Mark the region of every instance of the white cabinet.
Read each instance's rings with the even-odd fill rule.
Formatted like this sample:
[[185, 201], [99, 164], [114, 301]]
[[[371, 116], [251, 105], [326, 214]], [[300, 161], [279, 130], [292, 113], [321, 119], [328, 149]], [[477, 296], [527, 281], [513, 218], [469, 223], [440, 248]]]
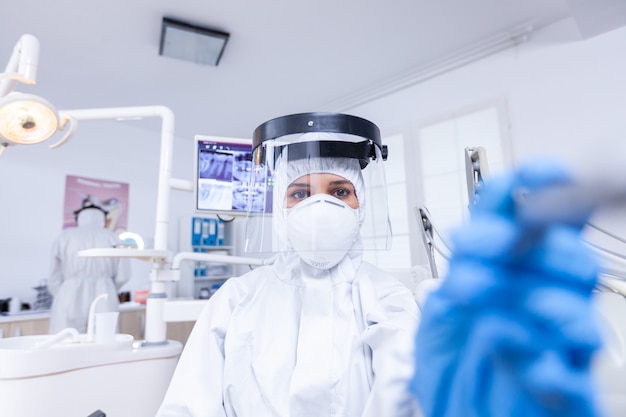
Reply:
[[9, 337], [10, 333], [10, 323], [0, 323], [0, 338]]
[[46, 334], [48, 333], [49, 325], [49, 317], [39, 317], [24, 319], [22, 318], [5, 321], [0, 323], [0, 337], [9, 337], [24, 336]]
[[[50, 316], [48, 311], [40, 313], [33, 313], [32, 317], [25, 315], [6, 316], [0, 323], [0, 337], [11, 337], [37, 335], [44, 335], [49, 333]], [[133, 335], [135, 339], [142, 339], [145, 322], [145, 307], [131, 310], [121, 310], [119, 318], [119, 332]]]
[[[233, 276], [233, 269], [231, 264], [227, 264], [215, 262], [196, 261], [192, 263], [193, 268], [190, 272], [193, 276], [193, 292], [189, 295], [195, 298], [209, 298], [212, 294], [224, 281]], [[221, 255], [229, 255], [229, 247], [195, 246], [194, 251], [210, 254]]]
[[[4, 317], [0, 323], [0, 338], [36, 335], [44, 335], [49, 333], [49, 313], [42, 313], [30, 318], [22, 316]], [[135, 340], [144, 340], [145, 316], [145, 306], [139, 307], [126, 309], [122, 307], [120, 311], [118, 332], [132, 335]], [[167, 323], [166, 337], [171, 340], [176, 340], [185, 344], [190, 333], [196, 321], [183, 321]]]
[[[220, 221], [214, 216], [199, 216], [184, 217], [179, 220], [179, 243], [178, 252], [195, 252], [219, 255], [233, 255], [233, 240], [232, 223]], [[185, 298], [206, 298], [223, 282], [234, 275], [233, 265], [216, 262], [194, 261], [186, 260], [181, 263], [180, 270], [180, 280], [177, 284], [175, 296]], [[222, 230], [215, 239], [206, 239], [205, 237], [208, 229], [214, 227], [218, 230]], [[210, 219], [211, 223], [201, 222]]]
[[185, 345], [190, 334], [196, 321], [186, 321], [184, 322], [168, 322], [166, 328], [166, 335], [167, 339], [172, 340], [176, 340], [180, 342]]
[[124, 334], [129, 334], [133, 336], [135, 340], [140, 340], [144, 339], [145, 317], [145, 306], [144, 308], [124, 310], [120, 311], [118, 326], [118, 332]]

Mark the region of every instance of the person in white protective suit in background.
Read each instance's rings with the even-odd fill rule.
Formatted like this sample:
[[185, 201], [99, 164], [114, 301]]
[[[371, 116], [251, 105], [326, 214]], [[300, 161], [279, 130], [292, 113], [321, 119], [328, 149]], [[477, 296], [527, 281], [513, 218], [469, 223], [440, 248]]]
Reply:
[[103, 258], [79, 257], [78, 252], [85, 249], [113, 247], [121, 242], [114, 232], [105, 228], [106, 212], [97, 206], [86, 206], [76, 211], [77, 227], [64, 229], [53, 244], [51, 273], [48, 281], [49, 289], [54, 296], [52, 305], [49, 332], [53, 334], [67, 327], [74, 328], [84, 334], [87, 329], [89, 309], [95, 298], [105, 292], [109, 296], [97, 304], [97, 312], [110, 311], [119, 311], [118, 289], [130, 279], [130, 267], [127, 260], [118, 258]]
[[[362, 171], [377, 165], [380, 169], [387, 150], [381, 145], [378, 128], [366, 120], [346, 115], [313, 113], [287, 116], [267, 122], [255, 131], [253, 159], [256, 164], [250, 185], [266, 191], [273, 182], [273, 209], [272, 230], [265, 226], [265, 237], [272, 236], [274, 250], [278, 255], [273, 265], [260, 267], [240, 277], [229, 278], [209, 300], [188, 339], [157, 417], [350, 416], [402, 417], [416, 415], [417, 404], [407, 388], [413, 371], [413, 339], [418, 320], [418, 309], [412, 292], [396, 279], [363, 260], [364, 241], [360, 238], [360, 229], [365, 221], [366, 191]], [[256, 216], [262, 225], [262, 214], [249, 212], [246, 251], [253, 252], [254, 238], [263, 234], [252, 224]], [[367, 201], [377, 214], [384, 213], [380, 230], [387, 230], [386, 196], [383, 188], [377, 201]], [[277, 126], [274, 137], [266, 134]], [[362, 132], [353, 125], [366, 127]]]

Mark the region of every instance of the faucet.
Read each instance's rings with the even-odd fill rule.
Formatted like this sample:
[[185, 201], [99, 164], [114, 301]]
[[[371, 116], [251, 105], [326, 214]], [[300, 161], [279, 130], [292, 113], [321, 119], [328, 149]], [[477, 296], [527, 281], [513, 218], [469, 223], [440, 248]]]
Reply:
[[91, 304], [90, 306], [88, 318], [88, 324], [87, 331], [86, 342], [94, 342], [94, 329], [95, 315], [95, 311], [97, 304], [100, 300], [107, 299], [109, 294], [104, 293], [97, 296]]
[[35, 344], [34, 349], [40, 349], [48, 347], [53, 345], [71, 335], [73, 343], [78, 343], [80, 339], [78, 331], [74, 328], [65, 328], [60, 331], [50, 338], [46, 340], [39, 342]]

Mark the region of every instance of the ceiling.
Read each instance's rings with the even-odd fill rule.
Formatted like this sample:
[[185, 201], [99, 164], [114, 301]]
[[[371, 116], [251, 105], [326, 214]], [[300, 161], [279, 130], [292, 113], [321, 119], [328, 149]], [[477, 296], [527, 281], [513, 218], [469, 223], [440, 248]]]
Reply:
[[[14, 0], [10, 4], [5, 0], [0, 15], [0, 68], [4, 67], [18, 38], [26, 32], [35, 35], [40, 41], [39, 71], [36, 86], [18, 85], [17, 90], [42, 95], [61, 109], [162, 105], [172, 108], [176, 118], [176, 136], [190, 138], [197, 134], [249, 137], [257, 125], [271, 118], [295, 112], [338, 110], [332, 103], [344, 101], [395, 77], [457, 53], [481, 41], [529, 23], [539, 27], [570, 16], [567, 0], [180, 0]], [[163, 16], [231, 33], [219, 66], [206, 66], [158, 55]]]

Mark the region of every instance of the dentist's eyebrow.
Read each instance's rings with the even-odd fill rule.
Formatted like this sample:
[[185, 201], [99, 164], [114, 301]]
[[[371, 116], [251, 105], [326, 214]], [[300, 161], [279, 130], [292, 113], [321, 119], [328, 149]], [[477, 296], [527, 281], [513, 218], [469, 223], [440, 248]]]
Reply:
[[296, 187], [301, 188], [301, 187], [308, 188], [310, 187], [310, 184], [308, 183], [293, 183], [288, 186], [288, 190], [290, 188]]
[[338, 180], [330, 182], [330, 185], [336, 186], [337, 185], [343, 185], [347, 184], [351, 186], [352, 186], [352, 183], [348, 180]]

